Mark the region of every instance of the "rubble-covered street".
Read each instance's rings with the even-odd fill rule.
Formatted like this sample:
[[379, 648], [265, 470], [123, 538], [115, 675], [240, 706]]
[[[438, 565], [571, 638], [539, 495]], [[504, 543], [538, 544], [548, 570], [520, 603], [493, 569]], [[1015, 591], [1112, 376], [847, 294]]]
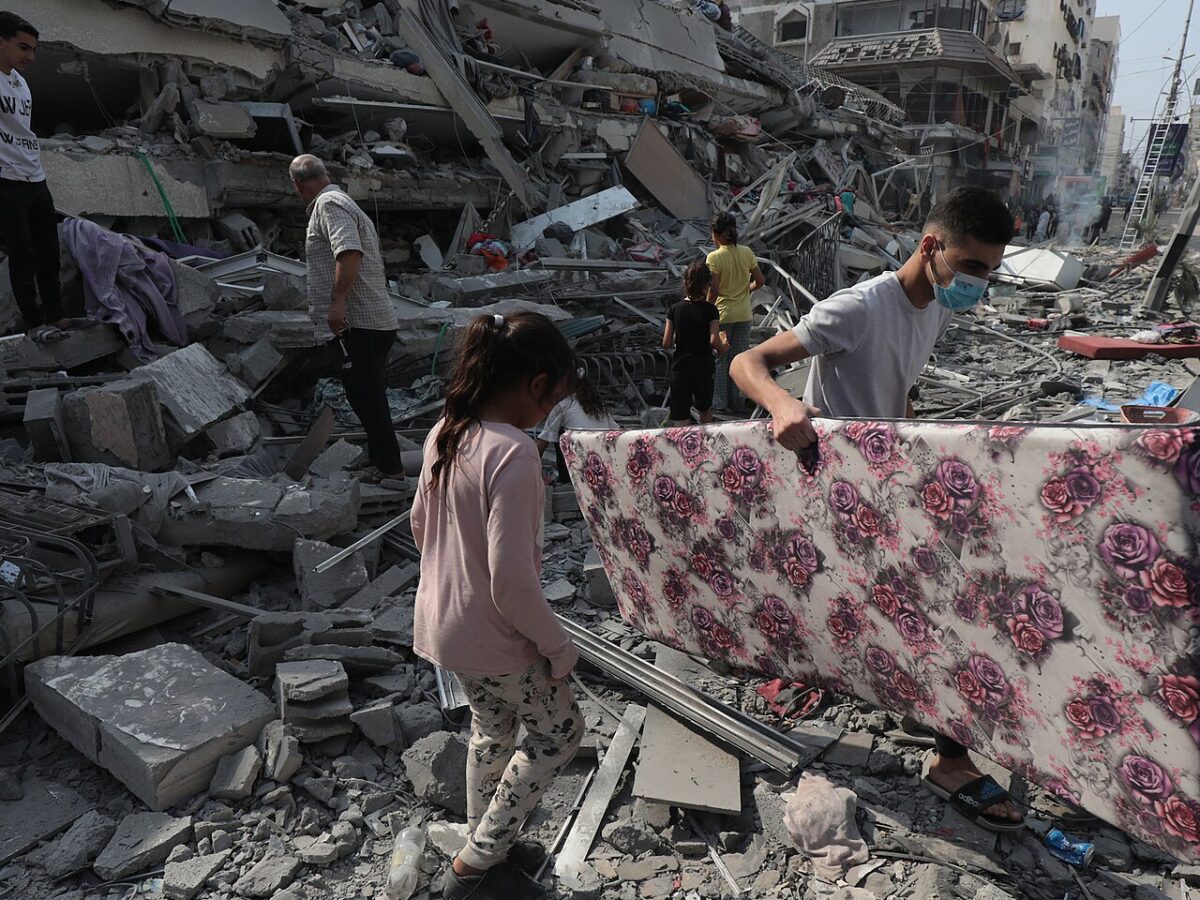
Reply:
[[[0, 580], [0, 900], [383, 899], [396, 835], [415, 825], [427, 839], [416, 898], [439, 898], [451, 859], [466, 843], [469, 708], [459, 682], [412, 651], [420, 556], [409, 522], [426, 438], [442, 412], [444, 386], [464, 327], [477, 315], [540, 311], [557, 325], [622, 430], [664, 425], [671, 364], [662, 329], [687, 265], [712, 250], [711, 217], [732, 211], [767, 280], [753, 295], [752, 345], [789, 329], [832, 292], [900, 266], [914, 251], [933, 201], [955, 184], [983, 177], [968, 153], [911, 130], [912, 109], [876, 79], [856, 81], [776, 48], [735, 22], [729, 30], [691, 3], [648, 0], [7, 0], [0, 4], [41, 29], [37, 60], [27, 71], [42, 159], [59, 215], [62, 302], [70, 326], [27, 330], [0, 255]], [[1186, 900], [1200, 897], [1200, 865], [1149, 846], [981, 757], [977, 760], [1028, 810], [1026, 830], [1002, 836], [979, 828], [921, 787], [932, 739], [894, 713], [825, 690], [690, 657], [638, 633], [624, 621], [577, 498], [547, 449], [543, 589], [583, 656], [570, 682], [584, 712], [587, 737], [521, 832], [529, 871], [561, 899], [688, 900], [729, 897], [846, 900]], [[1041, 423], [1195, 421], [1200, 407], [1200, 260], [1182, 235], [1162, 303], [1143, 302], [1174, 231], [1169, 216], [1129, 241], [1119, 211], [1093, 241], [1082, 198], [1074, 221], [1064, 194], [1057, 236], [1016, 236], [981, 305], [955, 317], [912, 393], [918, 418]], [[287, 170], [300, 153], [315, 154], [376, 225], [398, 332], [386, 363], [387, 396], [404, 477], [365, 477], [367, 438], [308, 313], [305, 209]], [[1043, 842], [1052, 827], [1095, 845], [1090, 864], [1068, 864]], [[810, 370], [803, 362], [777, 375], [798, 396]], [[818, 813], [830, 816], [829, 835], [810, 840]]]

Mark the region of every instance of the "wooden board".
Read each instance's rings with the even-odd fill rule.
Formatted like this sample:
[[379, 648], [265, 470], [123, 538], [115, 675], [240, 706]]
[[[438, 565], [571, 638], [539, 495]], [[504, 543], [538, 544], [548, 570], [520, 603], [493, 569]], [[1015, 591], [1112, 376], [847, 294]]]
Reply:
[[1200, 619], [1200, 426], [1039, 425], [818, 419], [819, 463], [812, 473], [773, 441], [769, 423], [759, 421], [657, 431], [567, 433], [563, 454], [623, 617], [644, 634], [684, 652], [826, 688], [908, 715], [1181, 860], [1200, 860], [1200, 668], [1189, 632]]
[[669, 139], [664, 136], [653, 119], [647, 118], [643, 122], [629, 150], [624, 157], [624, 165], [670, 214], [679, 220], [708, 219], [710, 211], [707, 185]]

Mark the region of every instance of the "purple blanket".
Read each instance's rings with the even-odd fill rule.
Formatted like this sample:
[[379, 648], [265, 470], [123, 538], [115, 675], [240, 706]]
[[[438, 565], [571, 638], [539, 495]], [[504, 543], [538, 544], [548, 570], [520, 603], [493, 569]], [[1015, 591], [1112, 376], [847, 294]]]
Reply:
[[176, 305], [176, 289], [174, 275], [166, 255], [149, 249], [132, 239], [110, 231], [84, 219], [67, 218], [62, 227], [62, 240], [78, 266], [83, 277], [86, 314], [89, 318], [116, 326], [127, 341], [134, 356], [142, 362], [152, 362], [160, 355], [149, 335], [148, 323], [154, 321], [163, 336], [178, 347], [188, 344], [187, 328]]

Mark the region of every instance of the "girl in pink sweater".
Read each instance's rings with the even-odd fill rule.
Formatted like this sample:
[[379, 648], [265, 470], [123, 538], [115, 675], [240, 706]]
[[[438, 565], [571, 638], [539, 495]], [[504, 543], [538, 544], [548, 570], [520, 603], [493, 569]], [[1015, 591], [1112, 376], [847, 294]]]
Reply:
[[[422, 556], [414, 626], [414, 652], [457, 675], [472, 708], [472, 734], [467, 764], [469, 841], [446, 876], [443, 898], [522, 900], [544, 896], [543, 889], [506, 862], [524, 821], [558, 771], [571, 759], [583, 736], [583, 718], [566, 681], [577, 660], [576, 649], [545, 600], [540, 581], [545, 490], [539, 454], [533, 441], [523, 430], [537, 425], [569, 390], [575, 366], [571, 350], [556, 326], [539, 313], [478, 317], [468, 327], [448, 386], [443, 417], [425, 441], [423, 467], [411, 516], [413, 536]], [[522, 723], [527, 735], [518, 747], [515, 739]]]

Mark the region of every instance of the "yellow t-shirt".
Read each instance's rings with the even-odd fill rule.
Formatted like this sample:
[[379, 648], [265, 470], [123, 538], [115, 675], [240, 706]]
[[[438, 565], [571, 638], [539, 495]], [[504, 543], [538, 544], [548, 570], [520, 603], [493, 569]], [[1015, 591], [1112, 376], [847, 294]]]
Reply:
[[720, 324], [732, 324], [751, 321], [752, 307], [750, 297], [750, 284], [751, 272], [757, 264], [755, 254], [749, 247], [739, 244], [722, 246], [707, 255], [706, 261], [709, 268], [720, 280], [719, 293], [716, 304], [720, 313]]

